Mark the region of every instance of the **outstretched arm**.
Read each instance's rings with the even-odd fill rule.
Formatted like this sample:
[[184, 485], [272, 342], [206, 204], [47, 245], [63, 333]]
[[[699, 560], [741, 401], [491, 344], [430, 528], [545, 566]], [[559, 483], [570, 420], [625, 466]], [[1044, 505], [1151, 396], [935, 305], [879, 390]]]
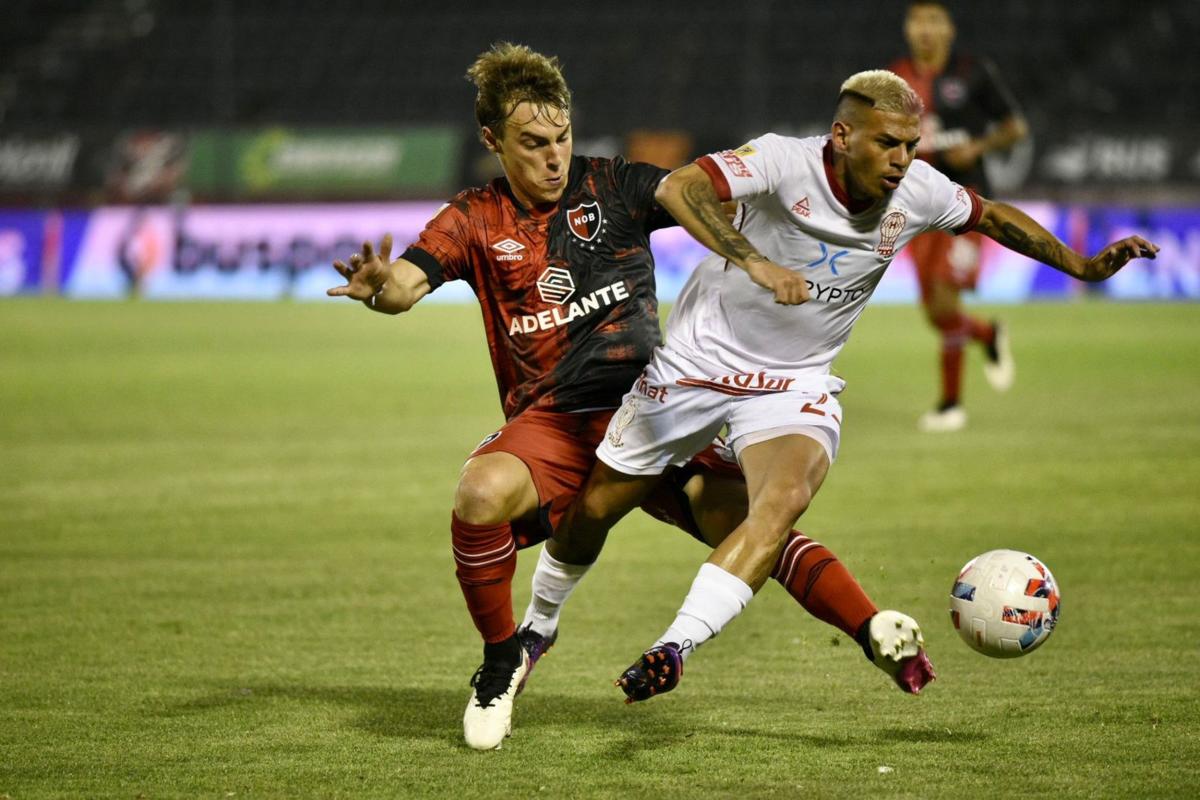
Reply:
[[1112, 276], [1132, 259], [1143, 257], [1153, 259], [1159, 250], [1158, 246], [1139, 236], [1131, 236], [1111, 244], [1090, 258], [1081, 255], [1067, 246], [1023, 212], [1007, 204], [981, 199], [983, 210], [976, 229], [1009, 249], [1044, 263], [1075, 278], [1091, 282], [1102, 281]]
[[655, 199], [702, 245], [745, 271], [755, 283], [773, 292], [777, 303], [789, 305], [802, 303], [809, 299], [806, 281], [798, 274], [773, 262], [758, 251], [732, 224], [707, 174], [698, 166], [692, 164], [674, 171], [661, 182], [655, 194]]
[[1007, 150], [1028, 136], [1028, 126], [1024, 118], [1018, 115], [1013, 115], [1006, 118], [985, 135], [944, 151], [940, 153], [940, 163], [955, 170], [970, 170], [984, 156], [994, 151]]
[[347, 280], [347, 284], [328, 289], [327, 294], [331, 296], [344, 296], [361, 301], [373, 310], [389, 314], [397, 314], [407, 311], [431, 290], [427, 274], [416, 265], [404, 259], [391, 260], [392, 237], [389, 233], [381, 240], [379, 252], [375, 253], [370, 241], [364, 242], [361, 254], [356, 253], [350, 257], [348, 265], [340, 260], [333, 263], [334, 268]]

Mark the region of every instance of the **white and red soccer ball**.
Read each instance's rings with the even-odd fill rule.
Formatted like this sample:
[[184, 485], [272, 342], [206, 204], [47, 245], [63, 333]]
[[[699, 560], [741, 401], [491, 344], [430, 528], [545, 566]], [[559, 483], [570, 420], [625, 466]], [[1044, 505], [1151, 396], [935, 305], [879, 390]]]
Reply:
[[950, 612], [953, 624], [964, 641], [979, 653], [998, 658], [1012, 658], [1028, 654], [1043, 644], [1055, 629], [1061, 606], [1058, 585], [1049, 569], [1033, 555], [1013, 550], [993, 550], [977, 556], [962, 568], [951, 591]]

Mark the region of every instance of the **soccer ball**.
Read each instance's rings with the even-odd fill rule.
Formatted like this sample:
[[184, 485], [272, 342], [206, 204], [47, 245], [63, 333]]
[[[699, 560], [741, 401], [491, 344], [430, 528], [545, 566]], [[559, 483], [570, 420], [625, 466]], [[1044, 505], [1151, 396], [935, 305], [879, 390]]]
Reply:
[[1058, 586], [1049, 569], [1035, 557], [1023, 552], [1003, 549], [986, 552], [969, 561], [961, 570], [951, 592], [950, 615], [955, 628], [966, 643], [981, 654], [998, 658], [1012, 658], [1028, 654], [1045, 642], [1057, 625], [1061, 604]]

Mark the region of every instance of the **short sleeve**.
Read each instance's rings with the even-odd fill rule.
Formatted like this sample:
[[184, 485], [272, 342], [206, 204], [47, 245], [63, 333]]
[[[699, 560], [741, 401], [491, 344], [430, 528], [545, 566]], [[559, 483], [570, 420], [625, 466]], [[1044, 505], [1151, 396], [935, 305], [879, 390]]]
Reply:
[[413, 263], [427, 275], [431, 289], [436, 289], [445, 282], [466, 277], [470, 270], [469, 247], [469, 225], [466, 212], [467, 202], [460, 196], [440, 209], [428, 223], [417, 240], [400, 257]]
[[618, 156], [612, 160], [613, 178], [618, 190], [625, 201], [630, 214], [634, 220], [641, 224], [646, 233], [662, 228], [676, 226], [677, 222], [655, 199], [655, 192], [660, 182], [669, 174], [668, 170], [646, 163], [628, 162]]
[[975, 192], [952, 181], [934, 167], [926, 167], [928, 194], [930, 207], [928, 228], [938, 230], [949, 231], [957, 235], [974, 229], [982, 213], [982, 201]]
[[776, 191], [795, 157], [784, 138], [774, 134], [766, 134], [734, 150], [727, 150], [701, 157], [695, 162], [711, 179], [719, 197], [723, 202], [754, 197]]

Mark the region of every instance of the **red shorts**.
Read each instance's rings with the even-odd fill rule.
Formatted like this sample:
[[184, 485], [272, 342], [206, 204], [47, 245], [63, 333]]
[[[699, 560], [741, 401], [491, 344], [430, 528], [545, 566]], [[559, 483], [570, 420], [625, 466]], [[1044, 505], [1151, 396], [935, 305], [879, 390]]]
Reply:
[[914, 262], [919, 282], [922, 299], [927, 299], [934, 284], [948, 284], [961, 290], [974, 289], [978, 279], [980, 263], [980, 252], [983, 236], [978, 232], [973, 230], [957, 236], [938, 231], [930, 231], [915, 237], [908, 245], [908, 251]]
[[[539, 498], [538, 521], [517, 521], [513, 523], [513, 534], [519, 548], [527, 547], [550, 537], [583, 487], [596, 461], [595, 449], [604, 435], [614, 410], [574, 413], [564, 413], [532, 409], [522, 413], [489, 436], [471, 453], [471, 457], [496, 452], [504, 452], [516, 456], [528, 467]], [[659, 519], [675, 525], [703, 541], [681, 488], [691, 474], [701, 470], [721, 476], [744, 480], [740, 467], [710, 445], [679, 471], [665, 475], [661, 485], [642, 506], [643, 510]]]

